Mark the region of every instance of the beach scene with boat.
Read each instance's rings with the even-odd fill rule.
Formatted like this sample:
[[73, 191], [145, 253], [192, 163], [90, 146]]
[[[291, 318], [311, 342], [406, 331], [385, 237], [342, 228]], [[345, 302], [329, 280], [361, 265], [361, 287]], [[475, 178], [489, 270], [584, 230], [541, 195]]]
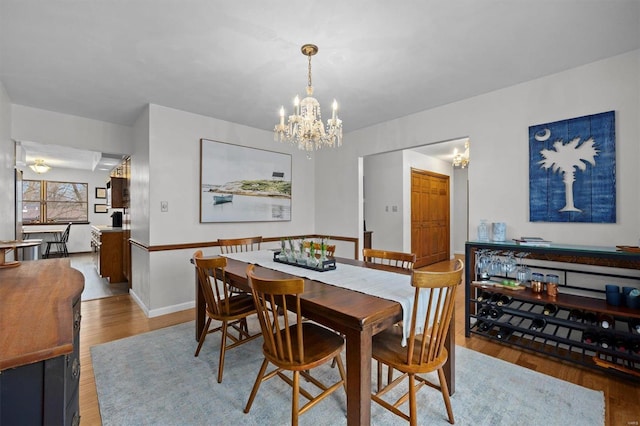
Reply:
[[201, 183], [200, 205], [202, 222], [280, 221], [291, 220], [291, 155], [237, 146], [229, 144], [203, 140], [202, 144]]

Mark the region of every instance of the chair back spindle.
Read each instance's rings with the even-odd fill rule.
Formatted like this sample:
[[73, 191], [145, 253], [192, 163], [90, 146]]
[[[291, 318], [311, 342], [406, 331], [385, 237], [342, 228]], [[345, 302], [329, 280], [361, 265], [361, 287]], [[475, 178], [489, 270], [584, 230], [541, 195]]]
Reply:
[[255, 251], [260, 250], [260, 246], [262, 242], [262, 236], [253, 237], [232, 239], [218, 239], [218, 243], [220, 247], [222, 254], [238, 253], [243, 252]]
[[413, 253], [407, 253], [383, 250], [365, 248], [363, 251], [363, 257], [365, 262], [376, 264], [391, 266], [408, 270], [412, 270], [416, 260], [416, 255]]

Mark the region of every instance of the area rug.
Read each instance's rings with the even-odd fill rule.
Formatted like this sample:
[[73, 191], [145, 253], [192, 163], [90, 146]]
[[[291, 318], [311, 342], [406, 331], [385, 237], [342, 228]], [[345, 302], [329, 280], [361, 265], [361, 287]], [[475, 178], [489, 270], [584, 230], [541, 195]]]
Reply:
[[[100, 409], [103, 425], [290, 425], [291, 388], [281, 380], [275, 378], [262, 384], [250, 412], [244, 415], [243, 410], [262, 360], [261, 350], [262, 338], [226, 352], [223, 384], [216, 383], [220, 334], [209, 335], [198, 358], [193, 356], [197, 343], [194, 338], [194, 323], [190, 322], [92, 347], [91, 352]], [[602, 392], [595, 391], [548, 376], [457, 346], [456, 351], [456, 391], [451, 399], [456, 425], [596, 425], [604, 425], [604, 398]], [[300, 425], [346, 425], [346, 396], [339, 390], [301, 416]], [[424, 387], [418, 393], [419, 425], [448, 424], [445, 407], [440, 392]], [[373, 403], [371, 413], [371, 425], [406, 425], [406, 422]], [[333, 380], [338, 377], [337, 369], [327, 365], [313, 371], [324, 379]]]

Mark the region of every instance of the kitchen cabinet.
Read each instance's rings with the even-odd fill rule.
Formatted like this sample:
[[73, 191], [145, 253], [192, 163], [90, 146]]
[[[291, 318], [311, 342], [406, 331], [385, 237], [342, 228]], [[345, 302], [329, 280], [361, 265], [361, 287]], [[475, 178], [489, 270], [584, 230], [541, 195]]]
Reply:
[[110, 204], [111, 208], [123, 208], [129, 206], [125, 206], [124, 190], [126, 185], [126, 179], [118, 177], [112, 177], [108, 183], [107, 181], [107, 189], [110, 196]]
[[121, 228], [115, 228], [107, 226], [92, 226], [92, 245], [95, 267], [101, 277], [106, 278], [112, 283], [118, 283], [127, 281], [125, 274], [123, 243], [124, 235], [125, 231]]
[[[640, 253], [618, 252], [615, 248], [557, 245], [546, 247], [534, 247], [505, 243], [467, 242], [465, 273], [465, 337], [480, 336], [506, 344], [540, 353], [583, 366], [636, 381], [640, 380], [640, 310], [624, 306], [614, 306], [603, 300], [604, 286], [596, 283], [594, 277], [613, 283], [621, 281], [628, 287], [640, 288], [640, 279], [635, 271], [622, 271], [640, 269]], [[484, 252], [501, 258], [510, 253], [528, 253], [527, 259], [533, 259], [531, 271], [550, 270], [563, 277], [556, 296], [534, 291], [527, 285], [517, 289], [501, 286], [501, 282], [507, 275], [494, 275], [481, 277], [477, 268], [479, 256]]]

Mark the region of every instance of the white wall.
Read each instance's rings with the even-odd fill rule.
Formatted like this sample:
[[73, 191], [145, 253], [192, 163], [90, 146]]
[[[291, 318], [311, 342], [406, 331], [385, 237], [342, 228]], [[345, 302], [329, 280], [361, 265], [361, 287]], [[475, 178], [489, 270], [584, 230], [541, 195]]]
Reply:
[[[150, 209], [149, 200], [149, 110], [147, 106], [140, 115], [133, 126], [133, 150], [131, 158], [130, 207], [129, 211], [131, 238], [145, 245], [149, 245], [149, 236], [150, 224], [149, 213]], [[131, 286], [130, 293], [147, 314], [151, 302], [150, 273], [149, 256], [146, 250], [135, 245], [131, 245]]]
[[11, 105], [10, 100], [2, 82], [0, 82], [0, 194], [2, 194], [2, 200], [0, 203], [0, 240], [13, 240], [15, 237], [15, 191], [14, 166], [15, 162], [14, 153], [14, 144], [11, 138]]
[[[481, 218], [507, 222], [507, 238], [528, 234], [538, 235], [563, 243], [599, 245], [636, 244], [640, 235], [639, 194], [637, 186], [640, 178], [638, 169], [640, 129], [640, 51], [635, 51], [567, 71], [346, 134], [342, 149], [331, 151], [325, 149], [317, 158], [316, 167], [332, 179], [328, 184], [334, 191], [317, 191], [316, 202], [318, 213], [316, 223], [317, 228], [334, 226], [335, 231], [348, 235], [359, 234], [361, 227], [359, 213], [361, 198], [358, 187], [358, 160], [362, 156], [456, 138], [462, 135], [468, 136], [473, 144], [469, 174], [470, 239], [476, 238], [475, 229]], [[611, 110], [616, 110], [617, 167], [617, 224], [586, 224], [532, 223], [528, 221], [528, 127], [535, 124], [577, 117]], [[328, 206], [340, 203], [342, 207], [338, 215]]]
[[29, 141], [46, 144], [53, 144], [114, 154], [131, 154], [132, 144], [132, 128], [105, 122], [13, 104], [12, 109], [12, 136], [15, 141]]
[[364, 212], [368, 231], [372, 231], [372, 248], [395, 251], [404, 251], [403, 240], [403, 181], [402, 177], [403, 169], [403, 157], [402, 150], [378, 155], [368, 156], [363, 159], [364, 173]]
[[[149, 105], [149, 137], [148, 162], [137, 157], [139, 141], [143, 146], [142, 137], [136, 141], [136, 153], [132, 158], [133, 174], [145, 174], [144, 164], [148, 164], [148, 178], [138, 175], [134, 178], [140, 182], [149, 181], [149, 244], [153, 246], [169, 244], [185, 244], [214, 241], [218, 239], [257, 235], [270, 236], [301, 234], [311, 234], [315, 232], [314, 221], [315, 204], [314, 199], [314, 162], [307, 159], [305, 153], [290, 145], [274, 142], [272, 133], [216, 119], [156, 105]], [[201, 138], [292, 154], [292, 221], [282, 222], [220, 223], [199, 223], [199, 196], [200, 142]], [[152, 251], [145, 254], [134, 248], [134, 290], [138, 298], [144, 302], [150, 316], [182, 309], [193, 304], [194, 299], [193, 266], [188, 262], [194, 250]], [[137, 216], [136, 208], [131, 208], [132, 234], [136, 234], [142, 216]], [[160, 212], [160, 201], [168, 201], [168, 212]], [[139, 190], [132, 190], [132, 199], [138, 195]], [[135, 166], [144, 163], [142, 167]]]
[[465, 254], [465, 243], [468, 238], [468, 204], [467, 200], [468, 194], [467, 182], [468, 178], [468, 168], [455, 168], [453, 175], [453, 192], [452, 190], [453, 200], [452, 221], [453, 225], [452, 230], [453, 245], [451, 247], [452, 254]]

